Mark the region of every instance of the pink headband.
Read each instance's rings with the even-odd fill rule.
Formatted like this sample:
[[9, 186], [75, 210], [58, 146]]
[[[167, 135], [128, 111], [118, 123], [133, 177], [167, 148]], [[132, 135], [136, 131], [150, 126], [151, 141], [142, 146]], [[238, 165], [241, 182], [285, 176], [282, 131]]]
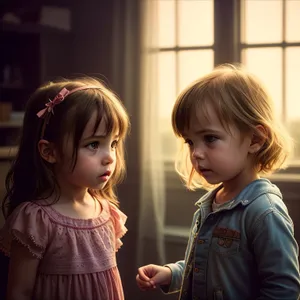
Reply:
[[51, 115], [51, 113], [54, 114], [54, 107], [64, 101], [65, 97], [77, 91], [88, 89], [98, 89], [100, 88], [96, 86], [92, 86], [86, 85], [88, 86], [83, 86], [73, 89], [69, 91], [68, 89], [64, 88], [51, 100], [49, 98], [49, 102], [45, 104], [46, 107], [38, 112], [37, 115], [40, 118], [46, 118], [43, 125], [41, 137], [43, 137], [46, 124], [47, 124]]

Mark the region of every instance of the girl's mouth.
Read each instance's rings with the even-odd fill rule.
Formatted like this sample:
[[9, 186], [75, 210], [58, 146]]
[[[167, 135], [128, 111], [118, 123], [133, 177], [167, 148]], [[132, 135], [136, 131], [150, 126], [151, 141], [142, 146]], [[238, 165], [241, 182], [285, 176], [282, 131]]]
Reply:
[[107, 171], [98, 177], [102, 180], [105, 181], [107, 181], [108, 180], [111, 174], [111, 171], [107, 170], [109, 171]]

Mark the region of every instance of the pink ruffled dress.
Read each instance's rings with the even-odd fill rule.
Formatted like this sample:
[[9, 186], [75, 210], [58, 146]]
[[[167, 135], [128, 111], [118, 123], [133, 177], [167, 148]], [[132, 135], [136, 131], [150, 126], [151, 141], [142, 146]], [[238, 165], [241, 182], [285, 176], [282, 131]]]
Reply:
[[102, 212], [96, 219], [77, 219], [68, 217], [59, 213], [50, 206], [45, 206], [38, 202], [26, 202], [22, 204], [13, 212], [0, 232], [0, 249], [9, 256], [13, 238], [26, 246], [32, 255], [40, 259], [40, 262], [32, 299], [39, 300], [123, 300], [124, 298], [121, 280], [116, 261], [116, 252], [122, 244], [120, 238], [128, 231], [124, 225], [127, 217], [117, 208], [106, 200], [101, 200]]

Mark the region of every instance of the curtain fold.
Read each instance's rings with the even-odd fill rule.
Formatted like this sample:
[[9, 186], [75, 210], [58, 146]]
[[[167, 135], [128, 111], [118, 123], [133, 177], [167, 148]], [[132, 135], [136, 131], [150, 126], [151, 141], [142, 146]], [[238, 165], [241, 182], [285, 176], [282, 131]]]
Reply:
[[159, 86], [158, 65], [159, 60], [158, 41], [158, 1], [148, 0], [144, 0], [141, 7], [142, 25], [142, 42], [141, 65], [141, 128], [140, 132], [141, 148], [141, 174], [140, 205], [139, 228], [138, 255], [138, 264], [154, 262], [164, 264], [165, 260], [164, 227], [165, 213], [165, 175], [162, 146], [162, 141], [160, 133], [159, 104], [158, 90]]
[[127, 176], [125, 182], [118, 187], [118, 195], [122, 210], [127, 214], [128, 218], [126, 225], [129, 230], [124, 239], [124, 244], [118, 256], [119, 266], [121, 274], [126, 274], [123, 278], [123, 282], [126, 299], [138, 299], [139, 291], [136, 286], [134, 280], [138, 267], [144, 264], [153, 263], [165, 264], [164, 233], [165, 203], [165, 185], [163, 157], [159, 123], [158, 82], [158, 64], [159, 54], [157, 45], [158, 39], [157, 13], [158, 1], [154, 0], [114, 0], [113, 8], [112, 55], [112, 77], [111, 84], [113, 88], [120, 96], [123, 101], [130, 116], [132, 127], [131, 132], [126, 144]]
[[111, 84], [113, 89], [118, 93], [124, 104], [129, 114], [132, 127], [131, 131], [126, 143], [126, 153], [127, 175], [125, 180], [122, 184], [118, 186], [118, 198], [120, 202], [120, 208], [128, 217], [126, 224], [128, 232], [122, 240], [124, 243], [117, 255], [119, 267], [125, 294], [125, 299], [140, 299], [140, 292], [137, 287], [134, 279], [136, 275], [138, 266], [137, 261], [138, 252], [137, 251], [140, 202], [141, 171], [140, 160], [141, 153], [140, 132], [141, 128], [140, 119], [140, 88], [141, 78], [140, 74], [141, 64], [141, 31], [140, 0], [110, 0], [113, 2], [112, 17], [112, 43], [110, 47], [111, 51], [111, 63], [112, 73]]

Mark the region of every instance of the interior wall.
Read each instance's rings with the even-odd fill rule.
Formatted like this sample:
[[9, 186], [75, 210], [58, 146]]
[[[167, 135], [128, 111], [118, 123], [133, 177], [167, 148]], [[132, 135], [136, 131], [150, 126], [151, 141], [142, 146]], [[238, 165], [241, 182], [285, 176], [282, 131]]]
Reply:
[[139, 67], [138, 63], [139, 51], [139, 0], [117, 0], [105, 1], [90, 0], [83, 2], [79, 1], [73, 2], [73, 29], [74, 35], [73, 46], [73, 58], [72, 73], [76, 73], [99, 76], [118, 94], [123, 101], [130, 116], [132, 127], [126, 145], [127, 178], [118, 188], [118, 195], [121, 209], [128, 217], [126, 225], [128, 232], [122, 240], [124, 244], [117, 254], [119, 267], [124, 287], [125, 299], [143, 299], [145, 294], [139, 291], [136, 285], [135, 278], [137, 270], [137, 243], [139, 214], [139, 188], [140, 184], [139, 149], [139, 102]]

